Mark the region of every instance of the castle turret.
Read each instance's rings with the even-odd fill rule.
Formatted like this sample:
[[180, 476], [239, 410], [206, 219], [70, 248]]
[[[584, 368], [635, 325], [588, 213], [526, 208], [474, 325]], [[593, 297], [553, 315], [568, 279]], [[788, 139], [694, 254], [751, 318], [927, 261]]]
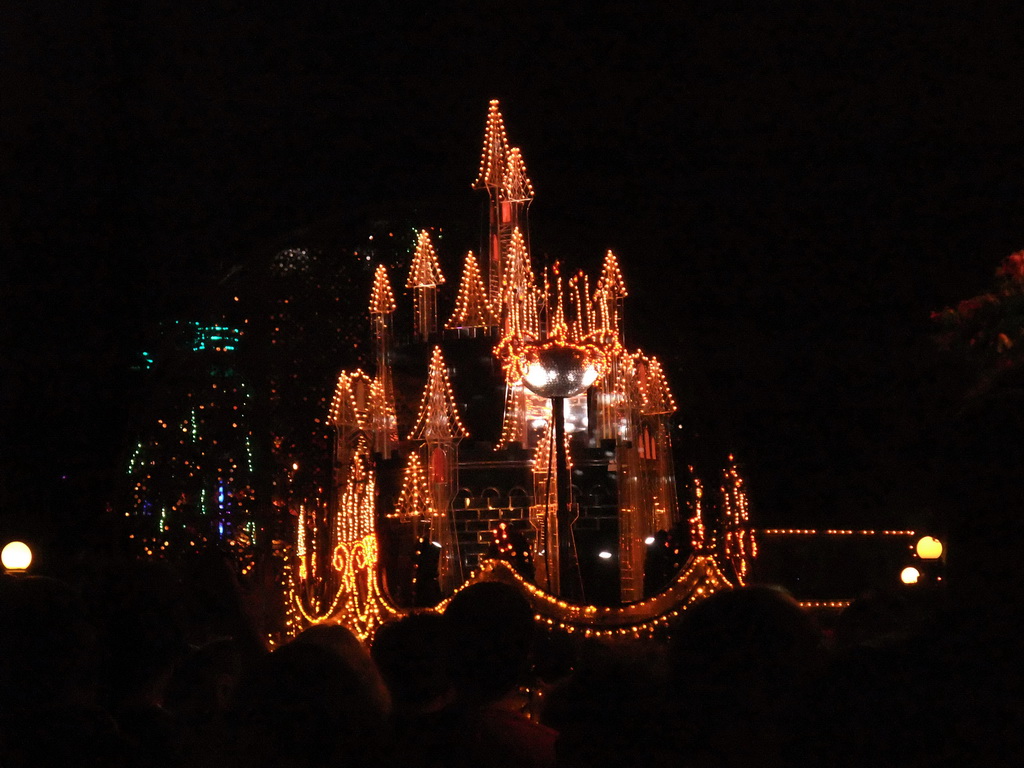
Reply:
[[519, 147], [510, 149], [498, 100], [491, 100], [489, 107], [478, 175], [472, 186], [476, 189], [487, 191], [489, 208], [489, 231], [487, 251], [487, 281], [489, 298], [493, 306], [499, 306], [506, 267], [505, 256], [509, 253], [513, 231], [518, 228], [528, 239], [527, 208], [535, 196]]
[[441, 347], [434, 348], [416, 422], [407, 439], [421, 441], [428, 473], [428, 482], [435, 512], [431, 520], [431, 539], [440, 545], [441, 551], [438, 569], [438, 581], [443, 594], [451, 594], [462, 579], [461, 561], [451, 513], [451, 503], [457, 484], [458, 442], [469, 435], [463, 424], [455, 400]]
[[445, 326], [449, 330], [467, 330], [474, 332], [479, 329], [489, 331], [496, 327], [499, 323], [494, 309], [489, 301], [475, 256], [470, 250], [466, 256], [460, 285], [452, 314]]
[[414, 318], [416, 337], [421, 341], [428, 341], [437, 331], [436, 288], [445, 282], [429, 234], [425, 229], [419, 233], [406, 287], [413, 290], [415, 303]]
[[392, 332], [392, 316], [396, 309], [396, 304], [385, 266], [380, 264], [376, 270], [368, 309], [373, 327], [376, 358], [376, 396], [380, 399], [379, 407], [374, 409], [374, 450], [389, 458], [393, 447], [398, 438], [391, 364]]

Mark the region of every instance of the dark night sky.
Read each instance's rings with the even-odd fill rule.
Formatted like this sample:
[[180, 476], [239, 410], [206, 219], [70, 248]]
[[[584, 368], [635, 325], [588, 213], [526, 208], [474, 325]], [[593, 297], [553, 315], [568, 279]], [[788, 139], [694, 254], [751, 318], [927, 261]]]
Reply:
[[850, 521], [859, 515], [901, 520], [901, 478], [910, 465], [933, 369], [927, 355], [928, 312], [985, 289], [998, 260], [1024, 246], [1020, 13], [972, 15], [930, 2], [925, 13], [879, 3], [648, 3], [639, 11], [621, 3], [595, 2], [551, 16], [518, 3], [377, 4], [283, 4], [275, 11], [228, 0], [194, 3], [100, 1], [83, 5], [37, 3], [5, 15], [1, 41], [3, 97], [0, 106], [0, 243], [3, 255], [0, 521], [88, 521], [105, 495], [121, 449], [126, 361], [151, 323], [191, 305], [194, 288], [227, 262], [243, 261], [297, 227], [415, 202], [472, 221], [479, 199], [470, 189], [488, 100], [500, 97], [512, 143], [521, 145], [538, 196], [530, 211], [535, 255], [593, 269], [607, 247], [617, 250], [630, 290], [630, 339], [666, 359], [688, 439], [713, 453], [734, 450], [747, 469], [755, 512], [765, 520]]

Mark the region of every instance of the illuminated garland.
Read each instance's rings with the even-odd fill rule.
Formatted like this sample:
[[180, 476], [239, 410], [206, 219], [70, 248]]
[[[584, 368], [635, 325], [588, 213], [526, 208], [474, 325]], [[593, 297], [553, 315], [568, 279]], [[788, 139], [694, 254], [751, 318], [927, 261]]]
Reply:
[[497, 326], [499, 322], [494, 310], [489, 303], [477, 262], [471, 250], [466, 256], [462, 277], [453, 312], [445, 327], [446, 329], [463, 328], [488, 328]]
[[428, 371], [428, 378], [420, 404], [416, 422], [407, 439], [414, 440], [440, 439], [445, 441], [470, 436], [460, 418], [441, 348], [435, 345]]
[[817, 535], [840, 536], [856, 535], [863, 536], [891, 536], [912, 537], [916, 535], [915, 530], [875, 530], [831, 529], [820, 530], [814, 529], [761, 529], [757, 532], [763, 535]]
[[304, 581], [308, 578], [306, 539], [306, 531], [305, 510], [304, 505], [300, 505], [297, 523], [297, 532], [295, 554], [298, 565], [298, 577], [300, 581]]
[[[505, 561], [492, 559], [482, 563], [480, 568], [455, 594], [473, 583], [489, 580], [502, 581], [512, 584], [525, 592], [535, 612], [535, 621], [548, 629], [580, 634], [586, 637], [649, 637], [659, 630], [667, 627], [692, 605], [723, 589], [730, 589], [733, 585], [710, 555], [695, 555], [689, 560], [665, 590], [653, 597], [623, 606], [576, 605], [563, 600], [529, 583]], [[441, 613], [452, 598], [448, 597], [435, 608]]]

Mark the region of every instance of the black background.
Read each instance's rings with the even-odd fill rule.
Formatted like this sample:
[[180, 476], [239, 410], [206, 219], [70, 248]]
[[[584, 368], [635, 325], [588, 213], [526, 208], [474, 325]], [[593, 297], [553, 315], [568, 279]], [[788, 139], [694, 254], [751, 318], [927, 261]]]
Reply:
[[[108, 498], [123, 447], [128, 361], [153, 323], [201, 302], [199, 286], [294, 229], [325, 219], [412, 203], [474, 221], [480, 198], [471, 190], [488, 99], [500, 98], [511, 141], [521, 147], [538, 195], [531, 209], [534, 256], [594, 270], [608, 247], [619, 255], [628, 287], [628, 340], [664, 358], [678, 400], [683, 452], [714, 469], [733, 451], [747, 474], [755, 516], [767, 524], [910, 525], [928, 510], [914, 469], [943, 385], [931, 356], [928, 313], [985, 289], [999, 260], [1023, 246], [1020, 12], [958, 11], [954, 4], [812, 3], [590, 3], [556, 13], [521, 3], [378, 3], [112, 2], [80, 4], [38, 3], [4, 11], [0, 108], [0, 351], [0, 528], [10, 535], [84, 537]], [[449, 275], [472, 242], [451, 244]]]

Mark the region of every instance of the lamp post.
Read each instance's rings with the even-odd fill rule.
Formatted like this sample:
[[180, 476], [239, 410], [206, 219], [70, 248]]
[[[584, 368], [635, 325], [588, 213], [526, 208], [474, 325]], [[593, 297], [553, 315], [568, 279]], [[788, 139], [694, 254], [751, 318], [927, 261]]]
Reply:
[[538, 396], [550, 399], [553, 417], [553, 439], [555, 443], [556, 509], [555, 526], [546, 525], [545, 559], [548, 566], [547, 576], [550, 590], [572, 602], [580, 602], [583, 598], [582, 582], [572, 532], [574, 516], [565, 443], [564, 400], [585, 391], [598, 378], [598, 368], [586, 351], [577, 347], [550, 342], [527, 350], [523, 358], [523, 384]]

